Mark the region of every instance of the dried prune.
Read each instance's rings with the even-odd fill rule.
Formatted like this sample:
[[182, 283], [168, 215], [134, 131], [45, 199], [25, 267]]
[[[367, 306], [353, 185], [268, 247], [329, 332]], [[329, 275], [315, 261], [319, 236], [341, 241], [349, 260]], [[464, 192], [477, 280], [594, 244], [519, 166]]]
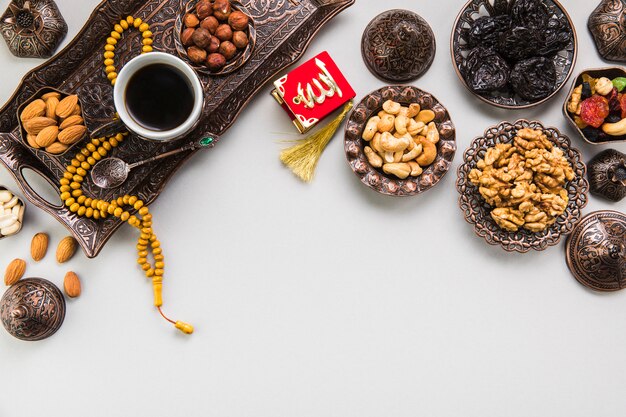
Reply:
[[513, 62], [517, 62], [530, 57], [536, 56], [541, 45], [541, 39], [539, 31], [521, 26], [517, 26], [502, 33], [499, 39], [498, 46], [498, 52], [504, 57]]
[[511, 27], [511, 18], [506, 15], [492, 17], [488, 16], [481, 17], [473, 21], [468, 32], [468, 42], [471, 48], [478, 46], [489, 47], [494, 47], [497, 45], [500, 35]]
[[622, 111], [621, 116], [622, 114], [622, 118], [626, 118], [626, 94], [623, 94], [619, 96], [619, 100], [621, 105]]
[[488, 48], [478, 47], [471, 50], [467, 57], [464, 61], [462, 67], [462, 73], [468, 85], [472, 90], [480, 93], [489, 92], [502, 89], [507, 85], [509, 79], [510, 69], [505, 60], [497, 54], [494, 50]]
[[548, 23], [549, 17], [548, 11], [543, 3], [539, 0], [515, 0], [515, 1], [511, 9], [511, 14], [514, 24], [531, 28], [540, 29], [544, 29]]
[[583, 121], [592, 127], [599, 128], [604, 122], [610, 112], [608, 100], [604, 97], [597, 95], [595, 95], [581, 102], [581, 112], [580, 116]]
[[584, 135], [589, 141], [594, 142], [606, 141], [611, 139], [608, 135], [601, 130], [600, 129], [589, 126], [581, 130]]
[[583, 85], [581, 99], [584, 100], [591, 97], [593, 93], [590, 85], [589, 82], [583, 82], [582, 87]]
[[513, 69], [510, 75], [510, 82], [513, 89], [519, 96], [529, 101], [534, 101], [542, 99], [548, 96], [555, 90], [556, 84], [556, 69], [552, 61], [543, 57], [534, 57], [518, 62]]
[[541, 46], [538, 51], [538, 55], [549, 57], [556, 55], [560, 51], [568, 47], [568, 46], [572, 41], [572, 34], [567, 23], [561, 18], [550, 18], [545, 29], [541, 33]]

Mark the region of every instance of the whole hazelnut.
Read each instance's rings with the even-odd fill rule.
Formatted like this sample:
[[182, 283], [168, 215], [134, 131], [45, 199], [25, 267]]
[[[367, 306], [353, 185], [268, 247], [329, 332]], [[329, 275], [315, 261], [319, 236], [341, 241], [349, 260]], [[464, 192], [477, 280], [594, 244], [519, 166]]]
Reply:
[[228, 22], [232, 29], [241, 31], [245, 30], [248, 26], [249, 20], [248, 16], [243, 13], [239, 11], [233, 11], [228, 18]]
[[181, 35], [181, 42], [182, 42], [184, 46], [190, 46], [194, 43], [192, 39], [193, 33], [194, 35], [195, 29], [193, 28], [187, 28], [185, 29], [184, 29]]
[[200, 48], [204, 49], [208, 47], [210, 43], [212, 37], [209, 31], [203, 28], [199, 28], [194, 31], [192, 37], [193, 43]]
[[219, 25], [219, 21], [213, 16], [208, 16], [210, 17], [204, 18], [200, 24], [201, 27], [206, 29], [212, 34], [214, 34]]
[[200, 22], [200, 21], [196, 15], [192, 13], [188, 13], [184, 16], [183, 20], [184, 24], [187, 28], [194, 28], [198, 26]]
[[221, 24], [216, 30], [214, 35], [219, 39], [222, 41], [228, 41], [232, 39], [232, 31], [231, 27], [227, 24]]
[[196, 13], [199, 19], [202, 20], [211, 15], [212, 15], [213, 11], [212, 5], [210, 1], [211, 0], [202, 0], [197, 3], [196, 8]]
[[222, 21], [226, 21], [229, 17], [231, 13], [231, 6], [229, 0], [215, 0], [213, 7], [213, 14], [218, 20]]
[[226, 64], [226, 60], [224, 56], [218, 53], [213, 53], [208, 56], [208, 57], [206, 61], [206, 64], [208, 68], [212, 71], [218, 71], [223, 68]]
[[186, 50], [189, 58], [193, 63], [197, 64], [201, 64], [207, 57], [207, 52], [203, 49], [199, 48], [195, 46], [192, 46]]
[[237, 52], [237, 48], [236, 47], [232, 42], [228, 41], [225, 41], [220, 44], [219, 51], [219, 53], [223, 55], [226, 59], [227, 60], [229, 60], [233, 58]]
[[213, 36], [211, 39], [211, 41], [207, 49], [207, 50], [209, 53], [213, 53], [218, 52], [221, 43], [220, 41], [217, 37]]
[[245, 32], [241, 31], [234, 31], [232, 41], [236, 47], [240, 49], [244, 49], [248, 44], [249, 40], [247, 35]]

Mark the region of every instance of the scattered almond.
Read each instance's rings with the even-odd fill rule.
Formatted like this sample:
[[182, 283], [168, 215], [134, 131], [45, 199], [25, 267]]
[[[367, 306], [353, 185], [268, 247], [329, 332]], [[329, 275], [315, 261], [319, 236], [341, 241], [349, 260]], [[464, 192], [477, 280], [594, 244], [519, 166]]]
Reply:
[[83, 125], [74, 125], [69, 127], [62, 130], [58, 135], [58, 140], [63, 144], [69, 145], [74, 143], [83, 137], [86, 131], [86, 127]]
[[77, 243], [75, 239], [71, 236], [67, 236], [60, 241], [57, 248], [56, 255], [57, 262], [64, 263], [68, 261], [75, 254], [77, 247]]
[[64, 280], [64, 290], [67, 296], [71, 298], [78, 297], [81, 293], [81, 284], [79, 278], [74, 272], [70, 271], [65, 275]]
[[39, 261], [44, 258], [48, 248], [49, 236], [45, 233], [38, 233], [34, 235], [34, 236], [31, 242], [31, 256], [34, 261]]
[[41, 99], [35, 100], [25, 107], [20, 116], [22, 122], [29, 120], [36, 117], [44, 116], [46, 108], [45, 102]]
[[82, 125], [83, 123], [83, 118], [79, 115], [72, 115], [67, 118], [60, 124], [59, 128], [62, 129], [62, 130], [75, 125]]
[[78, 95], [69, 95], [60, 101], [56, 108], [56, 115], [60, 118], [64, 118], [69, 117], [73, 113], [78, 102]]
[[23, 122], [23, 126], [27, 133], [35, 135], [39, 134], [44, 128], [51, 126], [56, 125], [56, 120], [54, 119], [41, 116], [37, 116], [27, 120]]
[[55, 118], [56, 116], [56, 107], [57, 107], [59, 103], [59, 99], [55, 97], [50, 97], [45, 101], [46, 105], [45, 115], [49, 118]]
[[43, 129], [36, 137], [35, 142], [41, 147], [46, 147], [50, 145], [56, 141], [59, 134], [59, 127], [55, 125], [56, 126], [50, 126]]
[[49, 153], [57, 155], [62, 153], [66, 151], [68, 149], [68, 145], [59, 142], [55, 142], [45, 148], [45, 151]]
[[24, 274], [26, 267], [26, 262], [21, 259], [14, 259], [7, 267], [4, 278], [5, 285], [10, 286], [14, 284], [20, 280]]

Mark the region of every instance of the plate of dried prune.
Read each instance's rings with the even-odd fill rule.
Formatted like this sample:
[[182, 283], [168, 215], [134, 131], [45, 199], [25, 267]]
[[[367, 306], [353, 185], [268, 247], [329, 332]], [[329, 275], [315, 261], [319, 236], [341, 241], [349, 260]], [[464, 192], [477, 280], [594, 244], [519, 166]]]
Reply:
[[572, 73], [577, 55], [577, 41], [575, 28], [567, 12], [557, 0], [470, 0], [463, 8], [457, 17], [452, 34], [451, 47], [452, 58], [457, 74], [465, 87], [482, 100], [497, 107], [512, 109], [520, 109], [535, 106], [550, 99], [564, 86]]

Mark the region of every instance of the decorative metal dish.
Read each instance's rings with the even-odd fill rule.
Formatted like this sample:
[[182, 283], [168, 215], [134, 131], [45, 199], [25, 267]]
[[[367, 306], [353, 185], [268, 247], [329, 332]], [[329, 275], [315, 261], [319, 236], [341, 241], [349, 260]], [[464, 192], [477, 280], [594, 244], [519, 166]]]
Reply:
[[626, 142], [626, 135], [622, 136], [615, 136], [614, 139], [599, 140], [593, 141], [578, 127], [573, 118], [567, 109], [570, 98], [575, 88], [583, 83], [583, 75], [588, 75], [594, 78], [606, 77], [612, 79], [619, 77], [626, 77], [626, 70], [622, 67], [604, 67], [606, 68], [589, 69], [582, 72], [575, 79], [565, 99], [563, 106], [563, 113], [572, 126], [587, 143], [594, 145], [612, 143]]
[[[234, 72], [247, 62], [252, 55], [256, 42], [256, 30], [254, 20], [255, 19], [251, 18], [248, 27], [248, 46], [234, 57], [220, 71], [212, 71], [204, 65], [199, 65], [195, 64], [189, 60], [186, 50], [180, 39], [183, 28], [183, 16], [194, 9], [199, 0], [191, 0], [186, 5], [183, 13], [180, 13], [176, 20], [174, 28], [175, 33], [174, 42], [178, 55], [197, 71], [204, 74], [212, 76], [225, 75]], [[233, 10], [238, 10], [249, 16], [252, 16], [245, 6], [238, 1], [232, 0], [230, 2]]]
[[[435, 186], [447, 173], [452, 163], [456, 151], [455, 128], [445, 107], [431, 94], [412, 86], [387, 86], [366, 95], [355, 107], [346, 124], [344, 146], [347, 160], [355, 174], [359, 177], [363, 184], [380, 193], [393, 196], [410, 196], [419, 194]], [[431, 109], [435, 114], [435, 122], [439, 128], [440, 140], [437, 144], [437, 156], [434, 162], [425, 169], [421, 175], [402, 180], [394, 176], [385, 174], [382, 170], [371, 166], [364, 153], [365, 142], [362, 138], [363, 130], [368, 120], [382, 110], [382, 104], [388, 100], [392, 100], [405, 105], [412, 103], [418, 103], [424, 109]]]
[[594, 39], [598, 51], [602, 58], [611, 61], [626, 62], [626, 28], [624, 21], [626, 10], [626, 0], [603, 0], [588, 18], [588, 28]]
[[626, 288], [626, 214], [615, 211], [604, 210], [591, 213], [581, 220], [576, 226], [566, 242], [566, 262], [572, 274], [581, 284], [596, 291], [607, 292], [618, 291]]
[[[586, 167], [578, 150], [572, 147], [570, 139], [551, 126], [547, 128], [537, 121], [518, 120], [514, 123], [503, 122], [486, 130], [483, 136], [474, 139], [464, 155], [464, 162], [458, 169], [457, 189], [460, 194], [459, 205], [467, 222], [474, 225], [475, 233], [486, 240], [491, 245], [500, 245], [505, 251], [525, 253], [531, 250], [541, 251], [559, 242], [562, 235], [570, 233], [581, 217], [581, 210], [587, 205], [589, 185], [585, 177]], [[542, 232], [533, 233], [523, 228], [516, 232], [510, 232], [498, 226], [489, 213], [493, 209], [482, 197], [475, 186], [469, 181], [469, 173], [485, 155], [487, 147], [493, 147], [497, 143], [508, 143], [512, 141], [518, 130], [524, 128], [541, 129], [551, 141], [563, 150], [575, 173], [575, 178], [566, 185], [569, 200], [565, 213], [557, 218], [557, 222]]]
[[453, 27], [451, 39], [451, 52], [453, 64], [456, 72], [463, 85], [474, 95], [483, 101], [494, 106], [507, 109], [522, 109], [536, 106], [549, 100], [563, 87], [573, 72], [577, 56], [578, 45], [575, 27], [569, 15], [560, 3], [556, 0], [542, 0], [552, 15], [565, 20], [571, 29], [573, 41], [567, 48], [559, 52], [553, 59], [556, 69], [556, 88], [549, 96], [537, 101], [528, 101], [511, 91], [480, 94], [472, 90], [467, 84], [461, 72], [462, 63], [469, 53], [468, 32], [471, 23], [482, 16], [493, 16], [507, 12], [515, 0], [470, 0], [465, 5], [457, 17]]
[[361, 50], [362, 56], [369, 70], [377, 77], [388, 82], [405, 82], [420, 77], [429, 69], [434, 59], [436, 51], [435, 37], [429, 24], [420, 16], [409, 10], [394, 9], [383, 12], [374, 18], [368, 25], [363, 34], [361, 42]]
[[[13, 196], [17, 198], [17, 203], [22, 207], [17, 214], [19, 227], [15, 232], [9, 235], [3, 235], [0, 231], [0, 240], [14, 236], [18, 234], [21, 230], [23, 226], [23, 220], [26, 208], [26, 204], [24, 202], [19, 196], [15, 195], [13, 191], [1, 185], [0, 186], [0, 191], [7, 191], [14, 195]], [[1, 216], [4, 214], [3, 209], [3, 205], [4, 204], [0, 203], [0, 212], [2, 212]]]
[[[90, 16], [83, 28], [67, 47], [50, 60], [26, 75], [9, 101], [0, 111], [0, 160], [15, 178], [27, 199], [53, 216], [69, 229], [89, 257], [95, 257], [122, 222], [112, 217], [97, 221], [76, 216], [65, 207], [48, 202], [29, 185], [23, 174], [24, 169], [34, 170], [55, 187], [72, 157], [71, 152], [59, 157], [35, 152], [23, 144], [16, 116], [18, 107], [38, 90], [46, 86], [80, 95], [85, 122], [90, 131], [109, 122], [115, 113], [111, 85], [104, 73], [102, 63], [102, 50], [114, 24], [125, 16], [132, 15], [149, 23], [154, 34], [154, 50], [176, 54], [174, 42], [175, 22], [183, 9], [182, 0], [108, 0], [101, 3]], [[168, 143], [156, 143], [131, 136], [110, 155], [126, 161], [145, 159], [183, 146], [206, 136], [209, 132], [221, 136], [233, 123], [243, 108], [269, 79], [301, 57], [312, 38], [331, 18], [353, 4], [355, 0], [252, 0], [245, 5], [255, 23], [257, 34], [256, 45], [247, 63], [229, 75], [217, 77], [200, 76], [205, 92], [205, 103], [200, 123], [187, 137]], [[96, 187], [88, 177], [83, 184], [84, 193], [92, 197], [109, 200], [119, 195], [132, 194], [149, 204], [155, 200], [171, 176], [195, 151], [190, 150], [156, 163], [143, 165], [132, 171], [127, 181], [117, 189], [105, 190]], [[116, 46], [117, 65], [121, 66], [136, 55], [141, 36], [138, 31], [128, 31]], [[78, 143], [85, 144], [86, 139]]]

